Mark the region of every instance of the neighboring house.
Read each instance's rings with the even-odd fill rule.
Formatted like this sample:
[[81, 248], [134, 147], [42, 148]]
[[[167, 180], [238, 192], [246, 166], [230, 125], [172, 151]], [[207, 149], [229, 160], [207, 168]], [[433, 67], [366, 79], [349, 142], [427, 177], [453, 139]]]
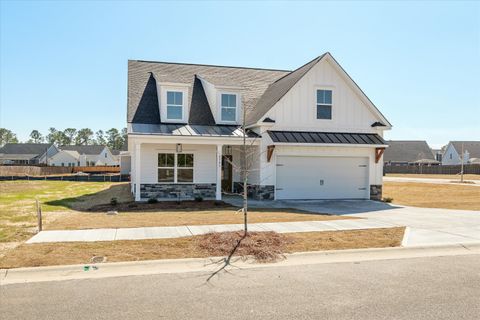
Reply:
[[442, 158], [442, 165], [456, 165], [461, 164], [462, 160], [461, 153], [462, 155], [462, 147], [463, 145], [464, 160], [464, 164], [471, 163], [476, 163], [478, 158], [480, 158], [480, 141], [450, 141], [446, 147], [445, 151]]
[[52, 144], [21, 143], [9, 143], [0, 148], [0, 164], [15, 165], [26, 165], [45, 164], [45, 154], [48, 154], [48, 158], [52, 156], [58, 152], [58, 149]]
[[434, 155], [435, 160], [439, 162], [440, 163], [442, 162], [442, 158], [444, 151], [443, 147], [442, 149], [432, 149], [432, 152]]
[[391, 140], [387, 142], [389, 146], [385, 151], [383, 158], [385, 165], [396, 165], [394, 166], [403, 165], [420, 165], [439, 164], [439, 161], [435, 160], [434, 154], [429, 146], [426, 141], [395, 141]]
[[330, 54], [326, 53], [293, 71], [142, 61], [133, 60], [128, 62], [128, 147], [131, 157], [132, 190], [137, 201], [153, 197], [162, 199], [203, 197], [221, 199], [222, 192], [238, 192], [241, 188], [242, 175], [238, 170], [241, 165], [243, 134], [241, 126], [245, 114], [247, 150], [249, 168], [249, 196], [260, 199], [381, 199], [383, 167], [382, 154], [387, 145], [383, 138], [383, 131], [392, 128], [387, 120]]
[[60, 151], [53, 157], [49, 161], [49, 165], [56, 166], [119, 166], [119, 160], [117, 156], [113, 155], [109, 148], [107, 146], [99, 145], [67, 145], [59, 147]]

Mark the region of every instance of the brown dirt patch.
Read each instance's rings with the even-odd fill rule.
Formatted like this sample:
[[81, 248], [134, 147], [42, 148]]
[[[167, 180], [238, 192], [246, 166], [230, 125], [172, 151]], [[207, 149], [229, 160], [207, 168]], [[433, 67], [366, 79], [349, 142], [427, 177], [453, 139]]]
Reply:
[[[0, 260], [0, 268], [32, 267], [39, 266], [75, 264], [90, 264], [92, 256], [106, 257], [108, 262], [185, 258], [206, 257], [213, 255], [210, 250], [221, 250], [221, 254], [225, 254], [236, 245], [235, 240], [238, 235], [229, 236], [229, 244], [219, 244], [220, 249], [205, 247], [200, 247], [202, 236], [171, 239], [120, 241], [36, 244], [23, 244], [7, 253], [5, 257]], [[264, 250], [257, 246], [265, 245], [276, 250], [286, 253], [308, 251], [350, 249], [392, 247], [400, 245], [403, 237], [404, 228], [385, 228], [381, 229], [375, 229], [344, 231], [296, 233], [284, 234], [265, 238], [260, 235], [247, 246], [261, 253]], [[217, 243], [222, 237], [216, 237], [208, 243]], [[275, 242], [269, 243], [272, 238]], [[278, 243], [279, 239], [283, 243]]]
[[384, 198], [393, 198], [393, 203], [416, 207], [439, 208], [451, 209], [472, 210], [480, 210], [480, 187], [465, 185], [433, 184], [424, 183], [396, 182], [384, 182], [383, 191]]
[[274, 232], [250, 232], [246, 235], [242, 232], [219, 232], [217, 233], [210, 233], [197, 237], [196, 243], [201, 250], [205, 251], [211, 256], [231, 256], [252, 257], [258, 262], [273, 262], [283, 257], [286, 245], [289, 241], [288, 236]]
[[164, 210], [185, 210], [183, 209], [199, 210], [213, 208], [217, 207], [220, 208], [232, 208], [232, 206], [222, 201], [208, 200], [202, 201], [198, 201], [189, 200], [180, 202], [174, 201], [162, 201], [155, 203], [134, 202], [132, 201], [121, 203], [116, 205], [104, 204], [96, 205], [89, 207], [87, 211], [94, 212], [104, 212], [114, 210], [121, 212], [155, 211]]

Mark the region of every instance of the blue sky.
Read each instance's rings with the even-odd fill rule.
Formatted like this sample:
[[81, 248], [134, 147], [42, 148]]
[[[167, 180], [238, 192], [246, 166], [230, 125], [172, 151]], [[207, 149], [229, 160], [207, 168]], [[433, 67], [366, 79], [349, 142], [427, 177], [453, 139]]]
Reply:
[[26, 139], [33, 128], [46, 132], [48, 128], [89, 127], [95, 130], [126, 126], [126, 106], [127, 59], [137, 59], [287, 69], [294, 69], [326, 51], [330, 51], [395, 127], [385, 136], [390, 139], [426, 139], [432, 146], [439, 146], [451, 140], [480, 140], [480, 2], [474, 2], [260, 2], [121, 2], [1, 1], [0, 36], [0, 126], [11, 129], [22, 139]]

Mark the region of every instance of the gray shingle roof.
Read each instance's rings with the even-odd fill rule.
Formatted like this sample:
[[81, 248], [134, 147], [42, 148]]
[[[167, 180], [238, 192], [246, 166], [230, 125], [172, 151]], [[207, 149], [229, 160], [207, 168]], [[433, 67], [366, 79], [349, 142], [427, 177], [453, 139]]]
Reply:
[[384, 145], [387, 143], [377, 134], [349, 133], [323, 132], [278, 131], [267, 131], [273, 142], [284, 143], [301, 143], [324, 144], [363, 144]]
[[0, 147], [0, 153], [9, 154], [14, 154], [19, 155], [23, 154], [28, 155], [41, 155], [45, 153], [46, 149], [47, 149], [53, 145], [51, 144], [45, 144], [25, 143], [7, 143], [9, 144], [5, 144], [1, 149]]
[[463, 143], [464, 151], [468, 151], [469, 155], [469, 158], [480, 158], [480, 141], [450, 141], [454, 147], [458, 154], [461, 154], [462, 147], [462, 143]]
[[[127, 122], [156, 124], [160, 123], [160, 117], [158, 113], [158, 98], [155, 81], [186, 84], [195, 89], [194, 84], [197, 84], [195, 80], [197, 75], [209, 82], [216, 85], [231, 86], [237, 87], [242, 96], [242, 104], [248, 111], [252, 110], [269, 85], [278, 79], [290, 73], [290, 71], [234, 67], [157, 62], [130, 60], [128, 64], [128, 101]], [[205, 99], [200, 96], [201, 104], [190, 104], [192, 112], [205, 112]], [[195, 120], [206, 124], [211, 120], [207, 114], [204, 118]], [[189, 89], [188, 103], [192, 103], [192, 91], [195, 95], [195, 90]]]
[[76, 151], [80, 154], [91, 155], [97, 155], [101, 153], [105, 147], [106, 146], [100, 145], [66, 145], [64, 146], [60, 146], [59, 149], [62, 150], [67, 150]]
[[254, 108], [247, 113], [246, 120], [246, 124], [250, 125], [255, 123], [277, 103], [299, 80], [314, 66], [327, 54], [325, 53], [297, 69], [285, 75], [270, 85], [263, 94]]
[[413, 162], [426, 159], [435, 160], [433, 153], [431, 149], [428, 145], [426, 141], [393, 141], [391, 140], [387, 142], [389, 146], [384, 153], [384, 162]]

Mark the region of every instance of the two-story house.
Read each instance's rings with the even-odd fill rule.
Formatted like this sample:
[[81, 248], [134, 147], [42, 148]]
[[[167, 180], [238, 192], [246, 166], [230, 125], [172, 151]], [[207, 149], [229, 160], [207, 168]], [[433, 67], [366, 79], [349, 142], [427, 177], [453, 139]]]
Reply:
[[[464, 164], [475, 163], [476, 159], [480, 159], [480, 141], [450, 141], [445, 148], [445, 151], [442, 157], [442, 165], [458, 165], [462, 163], [462, 158]], [[462, 149], [463, 151], [463, 158], [462, 155]]]
[[[133, 60], [128, 62], [128, 149], [131, 155], [131, 172], [132, 190], [137, 201], [154, 197], [159, 199], [203, 197], [221, 199], [222, 193], [237, 192], [241, 189], [244, 168], [248, 168], [249, 195], [258, 199], [377, 199], [381, 197], [383, 168], [382, 155], [387, 144], [382, 138], [384, 130], [390, 129], [391, 125], [353, 80], [328, 52], [293, 71], [142, 61]], [[244, 138], [248, 146], [244, 152]], [[242, 130], [243, 122], [247, 130]]]

